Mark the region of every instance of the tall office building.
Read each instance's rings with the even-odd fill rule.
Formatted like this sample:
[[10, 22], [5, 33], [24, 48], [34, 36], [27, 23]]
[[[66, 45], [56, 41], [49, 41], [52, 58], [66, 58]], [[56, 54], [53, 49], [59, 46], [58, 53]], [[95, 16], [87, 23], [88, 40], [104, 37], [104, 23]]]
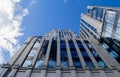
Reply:
[[[92, 51], [91, 49], [91, 53], [92, 52], [96, 51], [97, 53], [105, 63], [106, 64], [106, 68], [108, 68], [112, 69], [113, 67], [116, 68], [116, 71], [119, 71], [120, 65], [120, 8], [107, 7], [93, 6], [89, 6], [87, 7], [88, 9], [88, 13], [85, 14], [81, 14], [80, 29], [80, 37], [85, 40], [89, 42], [91, 46], [89, 47], [94, 50]], [[113, 75], [113, 77], [118, 77], [115, 75]], [[93, 55], [96, 56], [96, 55], [97, 54]], [[101, 62], [100, 64], [102, 64]]]
[[[119, 54], [118, 55], [119, 50], [117, 51], [116, 52], [118, 43], [116, 44], [110, 42], [112, 47], [107, 43], [109, 39], [108, 37], [105, 37], [105, 30], [104, 29], [104, 33], [101, 33], [103, 29], [102, 24], [104, 21], [104, 17], [97, 20], [98, 15], [97, 13], [99, 12], [96, 12], [96, 18], [93, 17], [93, 8], [95, 7], [89, 7], [89, 13], [87, 14], [82, 14], [82, 18], [80, 32], [80, 37], [75, 33], [70, 30], [53, 30], [45, 35], [46, 36], [37, 36], [29, 38], [25, 41], [25, 42], [17, 52], [10, 60], [7, 64], [4, 64], [0, 70], [0, 77], [120, 77], [120, 73]], [[105, 11], [105, 13], [101, 12], [101, 16], [102, 15], [106, 16], [107, 8], [103, 11]], [[119, 41], [119, 37], [115, 39]], [[114, 32], [113, 34], [114, 36], [116, 32]], [[114, 44], [116, 48], [114, 50]], [[96, 7], [97, 9], [98, 11], [98, 7]], [[101, 6], [101, 10], [103, 9]], [[113, 40], [113, 37], [109, 37], [112, 38]]]

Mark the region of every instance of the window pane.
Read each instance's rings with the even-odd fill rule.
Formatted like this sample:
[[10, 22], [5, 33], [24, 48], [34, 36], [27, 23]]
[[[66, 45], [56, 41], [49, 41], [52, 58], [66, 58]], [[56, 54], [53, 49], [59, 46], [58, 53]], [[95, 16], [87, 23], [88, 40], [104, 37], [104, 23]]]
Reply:
[[37, 40], [35, 44], [34, 43], [34, 47], [39, 47], [40, 44], [38, 40]]
[[107, 11], [107, 22], [109, 22], [113, 24], [114, 23], [114, 19], [115, 19], [116, 12], [112, 11]]
[[36, 52], [37, 51], [32, 49], [29, 54], [28, 56], [35, 56]]
[[40, 68], [42, 67], [44, 62], [47, 49], [48, 45], [48, 40], [44, 41], [44, 42], [42, 46], [42, 48], [38, 56], [35, 66], [36, 69], [37, 67]]
[[33, 60], [26, 60], [22, 66], [23, 67], [28, 67], [28, 65], [31, 65], [32, 61]]
[[65, 41], [61, 41], [60, 43], [60, 47], [61, 53], [60, 51], [61, 55], [61, 67], [64, 68], [68, 68], [69, 66], [68, 58], [67, 53]]
[[42, 60], [37, 60], [35, 67], [35, 68], [39, 68], [43, 66], [44, 61]]
[[76, 50], [74, 44], [72, 40], [68, 42], [70, 43], [69, 44], [72, 57], [73, 62], [75, 67], [78, 68], [82, 68], [82, 64], [81, 66], [80, 61]]
[[99, 66], [104, 67], [106, 67], [105, 63], [103, 61], [96, 52], [92, 47], [90, 43], [88, 41], [87, 46], [96, 60], [99, 65]]
[[[86, 51], [83, 46], [81, 42], [79, 41], [77, 41], [79, 48], [84, 59], [87, 65], [88, 66], [90, 67], [88, 68], [94, 68], [94, 66]], [[82, 47], [84, 48], [81, 48]]]
[[[114, 58], [120, 63], [120, 57], [119, 52], [117, 52], [110, 47], [108, 47], [110, 46], [105, 43], [102, 43], [102, 46], [108, 51], [110, 55]], [[111, 40], [111, 42], [112, 42], [112, 41]]]
[[56, 67], [56, 58], [57, 46], [57, 41], [53, 40], [51, 45], [52, 45], [50, 50], [50, 54], [49, 58], [48, 65], [49, 68], [53, 68]]
[[49, 60], [48, 65], [49, 68], [55, 68], [56, 66], [56, 61], [52, 60]]
[[97, 18], [97, 8], [93, 8], [93, 18]]

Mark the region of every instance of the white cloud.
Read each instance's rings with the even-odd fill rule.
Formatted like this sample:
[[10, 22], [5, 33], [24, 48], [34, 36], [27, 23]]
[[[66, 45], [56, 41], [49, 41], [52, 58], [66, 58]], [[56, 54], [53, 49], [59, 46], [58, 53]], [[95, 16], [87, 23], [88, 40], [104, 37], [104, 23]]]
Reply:
[[25, 16], [29, 14], [28, 8], [25, 8], [23, 9], [19, 6], [20, 0], [0, 0], [0, 64], [5, 62], [5, 57], [7, 56], [3, 53], [6, 51], [11, 57], [15, 52], [19, 46], [19, 42], [18, 38], [22, 36], [23, 34], [21, 24], [24, 17]]

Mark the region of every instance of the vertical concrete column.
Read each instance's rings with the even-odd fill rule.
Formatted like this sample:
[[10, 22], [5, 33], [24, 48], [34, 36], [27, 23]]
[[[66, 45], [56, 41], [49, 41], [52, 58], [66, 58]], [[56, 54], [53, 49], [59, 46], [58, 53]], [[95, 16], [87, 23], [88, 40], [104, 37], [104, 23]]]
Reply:
[[17, 64], [15, 65], [19, 64], [19, 66], [23, 66], [22, 65], [30, 51], [34, 45], [37, 39], [37, 37], [34, 37], [34, 38], [26, 48], [20, 57], [16, 62], [15, 64]]
[[57, 41], [57, 59], [56, 63], [57, 61], [56, 66], [56, 72], [57, 76], [55, 77], [61, 77], [61, 62], [60, 57], [61, 59], [60, 55], [61, 57], [60, 52], [60, 38], [58, 36]]
[[19, 67], [19, 65], [14, 65], [12, 70], [9, 74], [8, 77], [15, 77], [16, 74]]
[[5, 67], [4, 69], [4, 65], [2, 69], [4, 70], [0, 73], [0, 77], [4, 77], [5, 74], [6, 76], [6, 74], [16, 62], [23, 52], [33, 38], [34, 37], [29, 37], [31, 38], [28, 38], [25, 42], [21, 47], [20, 49], [19, 47], [19, 49], [16, 53], [10, 60], [7, 65], [8, 65], [10, 66], [6, 68], [6, 64]]
[[31, 49], [34, 45], [35, 41], [36, 43], [37, 37], [35, 37], [26, 48], [22, 54], [13, 67], [14, 69], [9, 73], [8, 77], [14, 77], [17, 72], [18, 68], [15, 67], [17, 66], [22, 66], [22, 64], [25, 60]]
[[108, 52], [109, 51], [107, 51], [101, 46], [100, 46], [99, 42], [97, 42], [92, 36], [92, 38], [88, 40], [97, 53], [101, 58], [107, 66], [107, 67], [111, 68], [111, 65], [115, 66], [114, 65], [112, 65], [116, 63], [113, 58], [112, 58]]
[[57, 69], [56, 72], [57, 76], [55, 77], [62, 77], [61, 74], [61, 69]]
[[32, 64], [34, 66], [40, 53], [41, 51], [41, 49], [45, 39], [43, 36], [42, 38], [39, 46], [33, 59]]
[[77, 52], [79, 58], [82, 66], [84, 68], [86, 65], [85, 61], [82, 55], [78, 45], [77, 44], [76, 39], [72, 39]]
[[[90, 71], [91, 70], [87, 68], [89, 67], [87, 67], [84, 59], [79, 48], [79, 46], [78, 46], [75, 38], [72, 39], [74, 44], [79, 57], [83, 68], [84, 68], [85, 72], [85, 77], [92, 77], [92, 75]], [[77, 40], [79, 40], [78, 38]]]
[[115, 76], [116, 74], [116, 77], [120, 77], [120, 73], [115, 69], [116, 70], [112, 70]]
[[86, 72], [85, 77], [93, 77], [91, 71], [90, 73], [90, 69], [86, 70], [85, 69], [85, 74]]
[[24, 73], [26, 73], [25, 76], [26, 77], [30, 77], [32, 71], [32, 67], [31, 69], [26, 69], [28, 70]]
[[71, 54], [69, 45], [68, 41], [69, 40], [65, 38], [66, 47], [68, 56], [68, 59], [71, 71], [71, 75], [73, 75], [74, 72], [74, 77], [78, 77], [77, 76], [74, 65], [73, 64], [73, 60]]
[[46, 77], [46, 73], [47, 73], [46, 69], [42, 69], [44, 70], [41, 70], [41, 76], [39, 77]]
[[101, 77], [108, 77], [103, 68], [99, 67], [98, 69]]
[[13, 64], [16, 63], [17, 60], [25, 49], [31, 41], [33, 38], [34, 37], [29, 37], [31, 38], [28, 38], [25, 42], [18, 50], [15, 54], [10, 60], [8, 63], [11, 65], [15, 65]]
[[29, 67], [27, 68], [25, 77], [30, 77], [32, 70], [32, 69], [34, 66], [37, 60], [37, 58], [41, 51], [40, 51], [44, 41], [44, 37], [42, 37], [42, 39], [40, 43], [40, 46], [39, 46], [33, 59], [32, 62], [31, 66], [27, 66]]
[[51, 39], [50, 37], [49, 42], [46, 53], [45, 57], [44, 66], [47, 66], [48, 64], [48, 63], [50, 52], [51, 47], [52, 43], [52, 37]]
[[52, 36], [49, 40], [49, 42], [46, 53], [45, 57], [44, 66], [41, 71], [41, 77], [46, 77], [47, 69], [48, 63], [50, 52], [52, 41]]
[[60, 38], [57, 38], [57, 61], [56, 65], [59, 67], [60, 67], [60, 63], [61, 65], [60, 61], [61, 63], [60, 58]]
[[[95, 59], [88, 48], [87, 47], [85, 43], [82, 38], [80, 38], [81, 42], [86, 50], [93, 63], [96, 68], [99, 68], [98, 65], [97, 61]], [[102, 70], [100, 70], [100, 72], [102, 76], [103, 77], [107, 77], [104, 71]]]
[[101, 76], [104, 77], [108, 77], [104, 71], [103, 70], [99, 70]]
[[10, 71], [10, 64], [5, 64], [4, 63], [3, 68], [0, 69], [1, 70], [2, 70], [0, 73], [0, 77], [4, 77], [8, 74], [6, 73]]
[[101, 58], [107, 66], [107, 67], [111, 68], [111, 66], [116, 66], [119, 70], [120, 68], [119, 63], [111, 56], [110, 55], [108, 52], [108, 51], [105, 50], [95, 38], [86, 31], [89, 35], [91, 38], [87, 38], [87, 39], [92, 46]]
[[2, 70], [1, 68], [2, 72], [0, 72], [0, 77], [4, 77], [8, 74], [5, 73], [8, 71], [8, 68], [2, 68]]
[[65, 38], [66, 47], [68, 58], [69, 63], [70, 67], [74, 67], [72, 58], [69, 45], [68, 41], [69, 40]]
[[71, 69], [71, 77], [77, 77], [77, 74], [75, 69]]
[[85, 43], [81, 37], [80, 40], [82, 44], [89, 56], [95, 67], [96, 68], [98, 68], [98, 64], [91, 52], [88, 48], [86, 44]]
[[114, 74], [115, 75], [117, 76], [115, 77], [120, 77], [120, 71], [119, 73], [117, 69], [114, 65], [112, 68], [112, 70]]

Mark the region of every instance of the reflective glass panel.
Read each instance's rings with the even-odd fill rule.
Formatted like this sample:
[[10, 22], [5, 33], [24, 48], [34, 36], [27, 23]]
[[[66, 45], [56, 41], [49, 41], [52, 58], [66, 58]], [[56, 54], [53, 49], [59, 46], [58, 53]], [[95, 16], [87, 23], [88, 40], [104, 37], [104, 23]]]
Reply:
[[69, 66], [68, 57], [66, 47], [65, 41], [61, 41], [60, 44], [60, 49], [61, 53], [60, 51], [61, 57], [61, 68], [68, 68]]
[[108, 51], [110, 55], [114, 58], [120, 63], [120, 57], [119, 52], [117, 52], [110, 47], [105, 43], [102, 43], [102, 46]]
[[38, 68], [42, 67], [44, 62], [43, 60], [37, 60], [35, 67]]
[[97, 16], [97, 8], [93, 8], [93, 18], [95, 18], [96, 20]]
[[29, 54], [28, 56], [35, 56], [36, 52], [37, 51], [32, 49]]
[[77, 52], [74, 45], [73, 41], [71, 41], [73, 40], [69, 41], [69, 45], [72, 57], [73, 62], [75, 67], [78, 68], [82, 68], [82, 66], [79, 59]]
[[53, 68], [56, 67], [56, 59], [57, 47], [57, 41], [55, 40], [53, 40], [51, 45], [50, 54], [49, 58], [48, 65], [49, 68]]
[[[96, 52], [93, 48], [89, 42], [88, 41], [87, 46], [96, 60], [100, 67], [101, 66], [102, 67], [106, 67], [105, 63], [103, 61]], [[106, 46], [105, 45], [105, 47], [106, 47]]]
[[[81, 52], [82, 55], [87, 65], [88, 66], [90, 67], [88, 68], [94, 68], [94, 66], [91, 60], [83, 46], [81, 42], [79, 41], [77, 41], [77, 43]], [[82, 47], [82, 48], [81, 49], [81, 47]]]
[[22, 66], [23, 67], [28, 67], [28, 65], [31, 65], [32, 61], [33, 60], [26, 60]]

